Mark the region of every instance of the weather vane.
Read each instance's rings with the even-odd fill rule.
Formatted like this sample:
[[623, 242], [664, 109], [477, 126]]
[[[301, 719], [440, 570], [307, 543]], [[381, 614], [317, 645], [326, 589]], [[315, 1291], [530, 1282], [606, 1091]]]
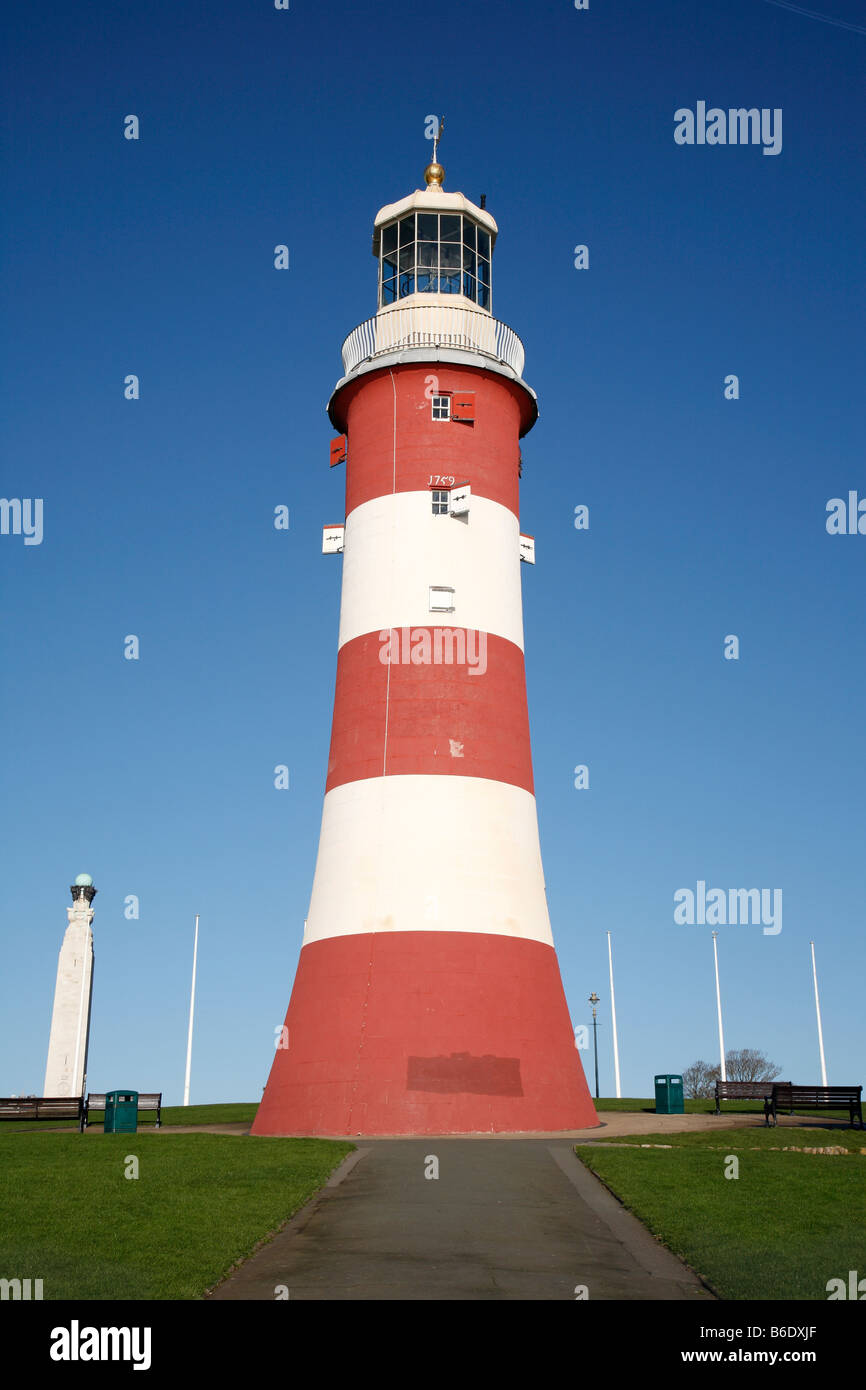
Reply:
[[441, 138], [444, 127], [444, 117], [442, 117], [439, 122], [438, 131], [433, 142], [433, 150], [432, 163], [438, 163], [437, 153], [438, 149], [438, 144]]

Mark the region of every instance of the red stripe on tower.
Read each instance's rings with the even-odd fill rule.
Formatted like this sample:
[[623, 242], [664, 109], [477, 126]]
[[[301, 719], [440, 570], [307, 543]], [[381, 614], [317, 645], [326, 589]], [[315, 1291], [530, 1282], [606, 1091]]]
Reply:
[[553, 1130], [598, 1122], [586, 1112], [586, 1087], [575, 1057], [568, 1012], [553, 948], [536, 942], [467, 932], [418, 932], [356, 935], [315, 942], [303, 948], [292, 997], [287, 1051], [276, 1055], [292, 1064], [275, 1066], [257, 1117], [254, 1133], [341, 1135], [421, 1134]]
[[[456, 461], [472, 478], [473, 490], [519, 515], [519, 438], [534, 422], [533, 402], [514, 380], [462, 364], [437, 362], [411, 365], [402, 363], [398, 372], [375, 369], [347, 383], [337, 403], [341, 425], [351, 440], [351, 463], [346, 482], [346, 514], [383, 492], [419, 490], [432, 486], [435, 478], [454, 475]], [[443, 412], [468, 393], [475, 392], [475, 419], [460, 422], [451, 415], [433, 422], [431, 398], [442, 394]], [[389, 451], [393, 431], [400, 443], [394, 459]], [[431, 428], [433, 424], [453, 424], [456, 428]]]
[[385, 775], [428, 774], [491, 778], [533, 791], [523, 652], [510, 641], [485, 632], [427, 626], [388, 629], [349, 640], [339, 652], [332, 734], [326, 790], [346, 782]]

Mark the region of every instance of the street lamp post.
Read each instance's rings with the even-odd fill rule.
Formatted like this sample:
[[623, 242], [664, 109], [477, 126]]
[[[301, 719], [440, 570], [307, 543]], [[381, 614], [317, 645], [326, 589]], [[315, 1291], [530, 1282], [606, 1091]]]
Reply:
[[595, 1099], [599, 1100], [598, 1050], [597, 1052], [597, 1015], [596, 1006], [599, 1001], [599, 996], [593, 991], [589, 997], [589, 1001], [592, 1007], [594, 1053], [595, 1089]]

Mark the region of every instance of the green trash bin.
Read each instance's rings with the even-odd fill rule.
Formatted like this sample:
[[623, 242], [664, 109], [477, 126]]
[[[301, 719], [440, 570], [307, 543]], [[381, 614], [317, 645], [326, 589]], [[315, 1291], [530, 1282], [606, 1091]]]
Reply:
[[683, 1089], [682, 1074], [661, 1074], [655, 1076], [655, 1109], [657, 1114], [684, 1114]]
[[105, 1094], [104, 1133], [137, 1133], [138, 1092], [130, 1090], [116, 1090]]

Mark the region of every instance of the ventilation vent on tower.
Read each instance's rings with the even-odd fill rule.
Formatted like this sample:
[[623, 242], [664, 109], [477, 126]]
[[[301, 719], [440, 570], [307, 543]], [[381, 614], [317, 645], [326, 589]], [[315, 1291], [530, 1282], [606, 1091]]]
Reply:
[[430, 586], [429, 593], [429, 612], [454, 612], [454, 601], [455, 590], [450, 586]]

